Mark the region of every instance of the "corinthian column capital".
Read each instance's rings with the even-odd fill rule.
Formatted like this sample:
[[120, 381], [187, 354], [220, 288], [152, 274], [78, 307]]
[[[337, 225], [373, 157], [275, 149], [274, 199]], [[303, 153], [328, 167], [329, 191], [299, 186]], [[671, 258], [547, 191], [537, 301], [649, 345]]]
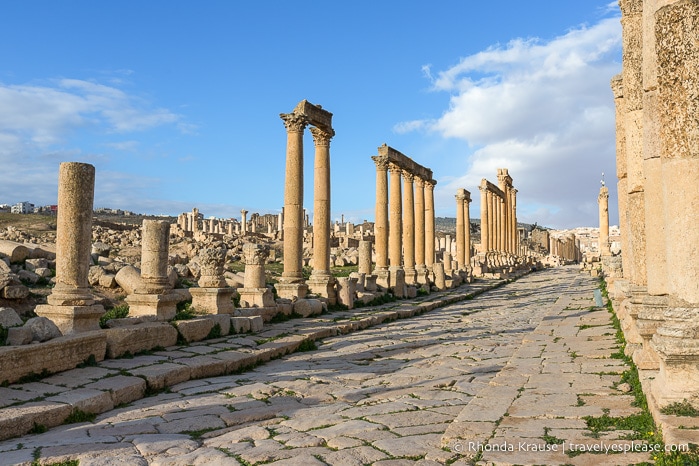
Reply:
[[309, 123], [308, 119], [303, 115], [297, 114], [299, 113], [291, 113], [283, 114], [285, 113], [280, 114], [280, 117], [284, 122], [287, 132], [303, 132], [305, 128]]
[[335, 134], [333, 130], [329, 132], [324, 130], [317, 127], [311, 127], [310, 131], [311, 131], [314, 141], [315, 146], [330, 146], [330, 140]]

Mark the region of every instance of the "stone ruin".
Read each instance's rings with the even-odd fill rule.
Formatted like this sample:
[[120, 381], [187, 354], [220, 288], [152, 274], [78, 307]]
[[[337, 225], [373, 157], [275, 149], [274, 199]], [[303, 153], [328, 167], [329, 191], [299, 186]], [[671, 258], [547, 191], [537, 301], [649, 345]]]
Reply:
[[627, 342], [626, 351], [641, 370], [650, 404], [662, 407], [686, 400], [699, 409], [699, 234], [697, 214], [699, 191], [696, 184], [699, 177], [699, 123], [696, 97], [699, 93], [699, 43], [696, 38], [699, 21], [699, 4], [695, 1], [672, 0], [664, 1], [620, 0], [622, 32], [622, 72], [611, 80], [616, 110], [618, 198], [622, 247], [622, 276], [608, 278], [610, 293]]

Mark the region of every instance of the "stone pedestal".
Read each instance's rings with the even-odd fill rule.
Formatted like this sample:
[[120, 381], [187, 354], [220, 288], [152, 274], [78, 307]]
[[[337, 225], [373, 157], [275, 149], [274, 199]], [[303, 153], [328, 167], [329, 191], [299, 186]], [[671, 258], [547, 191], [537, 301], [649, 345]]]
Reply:
[[389, 267], [389, 287], [393, 292], [394, 296], [398, 298], [403, 298], [405, 295], [405, 287], [406, 287], [404, 270], [400, 267], [395, 267], [391, 266], [393, 267]]
[[634, 351], [633, 356], [633, 360], [637, 367], [642, 370], [655, 370], [659, 369], [659, 358], [651, 344], [651, 340], [657, 329], [664, 321], [664, 314], [667, 308], [668, 301], [667, 296], [644, 296], [636, 317], [636, 328], [642, 340], [641, 347]]
[[[271, 290], [265, 287], [261, 287], [259, 288], [240, 288], [236, 291], [240, 294], [240, 304], [243, 308], [266, 307], [272, 307], [276, 305]], [[190, 289], [191, 292], [194, 289]]]
[[376, 284], [384, 289], [389, 289], [390, 285], [390, 273], [388, 269], [374, 269], [374, 276], [376, 277], [375, 282]]
[[232, 314], [234, 310], [232, 299], [235, 292], [234, 288], [203, 288], [189, 288], [192, 298], [192, 306], [198, 313], [213, 314]]
[[296, 298], [301, 299], [305, 298], [308, 291], [308, 286], [303, 283], [286, 283], [280, 282], [275, 284], [275, 288], [279, 297], [286, 299], [292, 299]]
[[350, 309], [354, 308], [354, 302], [355, 298], [356, 290], [357, 279], [349, 277], [341, 277], [337, 279], [337, 299], [339, 303], [345, 305]]
[[434, 286], [440, 291], [446, 290], [446, 279], [444, 267], [444, 263], [437, 262], [433, 264], [434, 282]]
[[177, 304], [179, 300], [179, 294], [170, 291], [159, 294], [141, 294], [137, 293], [127, 296], [125, 301], [129, 306], [129, 317], [148, 316], [155, 316], [158, 321], [166, 321], [175, 318]]
[[376, 292], [377, 290], [377, 276], [375, 275], [365, 275], [365, 278], [364, 287], [367, 292]]
[[320, 274], [312, 274], [310, 278], [307, 280], [306, 284], [310, 293], [315, 294], [326, 299], [327, 299], [328, 304], [334, 304], [337, 302], [337, 298], [335, 288], [336, 280], [332, 275]]

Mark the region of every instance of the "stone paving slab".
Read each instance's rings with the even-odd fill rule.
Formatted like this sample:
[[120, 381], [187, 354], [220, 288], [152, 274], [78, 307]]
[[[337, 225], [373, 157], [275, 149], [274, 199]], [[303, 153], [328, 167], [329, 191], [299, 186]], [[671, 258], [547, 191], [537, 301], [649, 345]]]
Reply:
[[[26, 463], [28, 454], [41, 445], [41, 461], [49, 462], [68, 454], [86, 464], [95, 464], [91, 444], [108, 445], [111, 464], [455, 464], [469, 464], [470, 455], [444, 440], [505, 441], [521, 439], [541, 443], [546, 432], [562, 439], [579, 439], [586, 431], [580, 416], [587, 409], [628, 411], [624, 395], [608, 401], [621, 368], [612, 360], [600, 359], [601, 351], [613, 351], [603, 326], [609, 324], [606, 312], [591, 312], [596, 281], [580, 275], [574, 267], [533, 273], [469, 301], [466, 296], [493, 287], [495, 282], [480, 282], [435, 296], [421, 304], [390, 303], [388, 310], [361, 309], [265, 326], [261, 334], [231, 336], [127, 359], [104, 361], [97, 367], [119, 375], [96, 380], [88, 378], [75, 388], [110, 393], [109, 380], [124, 388], [137, 379], [148, 392], [169, 389], [98, 415], [94, 422], [58, 427], [40, 435], [0, 441], [0, 458]], [[510, 455], [487, 456], [485, 451], [479, 461], [513, 464], [561, 460], [571, 464], [602, 464], [600, 454], [568, 457]], [[285, 353], [305, 339], [316, 339], [316, 351]], [[61, 385], [42, 384], [34, 393]], [[48, 450], [49, 445], [70, 450]], [[579, 394], [586, 404], [579, 407]], [[566, 417], [555, 414], [568, 411]]]

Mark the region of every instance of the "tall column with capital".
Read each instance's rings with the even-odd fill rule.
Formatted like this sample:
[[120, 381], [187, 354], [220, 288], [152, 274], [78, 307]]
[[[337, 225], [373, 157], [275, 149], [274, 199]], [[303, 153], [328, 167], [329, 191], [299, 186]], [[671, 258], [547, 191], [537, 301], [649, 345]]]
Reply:
[[414, 175], [407, 170], [403, 170], [404, 206], [402, 219], [403, 239], [403, 258], [406, 281], [409, 284], [416, 284], [415, 256], [415, 222], [414, 183]]
[[598, 197], [599, 223], [599, 238], [598, 236], [600, 256], [606, 256], [610, 254], [609, 239], [609, 224], [608, 203], [609, 195], [608, 188], [603, 185], [600, 189]]
[[375, 271], [384, 271], [388, 269], [388, 235], [389, 231], [388, 202], [388, 161], [386, 157], [373, 156], [372, 158], [376, 165], [376, 192], [375, 223], [374, 228], [376, 260]]
[[307, 117], [296, 113], [280, 114], [287, 131], [287, 137], [284, 210], [284, 268], [281, 279], [282, 283], [292, 283], [297, 284], [303, 282], [302, 265], [303, 217], [303, 132], [308, 123]]
[[481, 199], [480, 202], [481, 222], [480, 226], [481, 232], [480, 248], [479, 252], [483, 254], [488, 251], [489, 233], [488, 226], [489, 220], [487, 187], [485, 185], [485, 179], [484, 179], [479, 187]]
[[415, 226], [414, 230], [415, 246], [415, 259], [417, 274], [417, 282], [423, 284], [427, 283], [427, 269], [425, 263], [425, 209], [424, 188], [425, 182], [421, 177], [416, 176], [414, 181], [415, 185], [415, 198], [414, 221]]
[[519, 249], [519, 235], [517, 223], [516, 204], [516, 196], [517, 190], [513, 188], [510, 189], [511, 209], [511, 222], [512, 240], [511, 238], [512, 246], [512, 251], [517, 253]]
[[470, 221], [470, 207], [471, 199], [470, 192], [464, 189], [464, 195], [465, 195], [463, 207], [464, 225], [464, 264], [467, 270], [470, 266], [471, 262], [471, 244]]
[[402, 211], [401, 186], [401, 179], [402, 169], [397, 165], [389, 163], [390, 179], [390, 216], [389, 239], [389, 265], [392, 267], [398, 267], [402, 266]]
[[507, 231], [506, 224], [506, 216], [505, 199], [498, 196], [498, 204], [499, 214], [498, 218], [499, 232], [499, 250], [504, 253], [506, 250], [505, 246], [506, 242], [506, 235]]
[[246, 235], [247, 231], [247, 215], [248, 211], [242, 208], [241, 213], [241, 233], [242, 235]]
[[434, 196], [433, 192], [436, 184], [436, 180], [425, 180], [424, 186], [425, 202], [425, 265], [430, 271], [435, 261], [435, 225], [434, 202]]
[[307, 283], [311, 292], [318, 294], [323, 297], [328, 298], [331, 304], [335, 303], [336, 297], [334, 286], [335, 281], [330, 271], [330, 225], [331, 221], [330, 182], [330, 158], [329, 145], [334, 133], [312, 126], [311, 131], [313, 136], [315, 147], [314, 176], [314, 212], [313, 235], [313, 271]]
[[404, 270], [402, 266], [402, 210], [401, 187], [401, 179], [402, 169], [397, 165], [389, 163], [390, 179], [390, 216], [389, 239], [389, 284], [393, 291], [395, 296], [403, 297], [404, 293], [405, 277]]
[[464, 211], [465, 189], [459, 188], [455, 196], [456, 200], [456, 256], [457, 266], [459, 270], [465, 269], [465, 250], [464, 252], [465, 240]]

